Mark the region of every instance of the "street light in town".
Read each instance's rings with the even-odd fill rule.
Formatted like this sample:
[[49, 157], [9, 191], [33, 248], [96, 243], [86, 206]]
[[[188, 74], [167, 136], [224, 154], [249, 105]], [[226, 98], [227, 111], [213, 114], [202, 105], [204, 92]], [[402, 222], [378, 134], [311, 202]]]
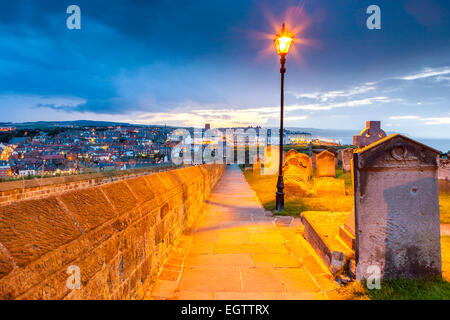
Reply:
[[280, 57], [281, 69], [280, 67], [281, 79], [281, 98], [280, 123], [279, 146], [279, 174], [277, 183], [276, 202], [276, 211], [281, 211], [284, 207], [284, 185], [282, 172], [283, 160], [283, 136], [284, 130], [283, 126], [284, 110], [284, 75], [286, 71], [285, 65], [286, 61], [286, 57], [293, 43], [294, 35], [286, 30], [285, 24], [283, 24], [281, 31], [276, 35], [275, 40], [275, 44], [277, 52]]

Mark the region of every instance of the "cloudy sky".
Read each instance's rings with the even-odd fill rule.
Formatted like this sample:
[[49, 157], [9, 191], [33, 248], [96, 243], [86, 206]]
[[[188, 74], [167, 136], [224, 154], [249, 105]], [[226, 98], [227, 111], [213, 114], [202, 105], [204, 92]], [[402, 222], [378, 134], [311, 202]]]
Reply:
[[[286, 126], [343, 129], [361, 129], [366, 120], [382, 120], [385, 130], [404, 132], [418, 136], [450, 139], [450, 6], [449, 0], [369, 0], [285, 0], [273, 1], [251, 0], [102, 0], [38, 0], [0, 0], [0, 121], [72, 120], [83, 119], [125, 121], [135, 123], [203, 126], [204, 122], [211, 122], [214, 126], [253, 125], [277, 126], [279, 114], [279, 63], [271, 37], [284, 20], [297, 33], [294, 51], [288, 55], [286, 82]], [[67, 30], [67, 6], [77, 4], [81, 9], [81, 30]], [[368, 6], [373, 4], [381, 7], [381, 30], [369, 30], [366, 25]]]

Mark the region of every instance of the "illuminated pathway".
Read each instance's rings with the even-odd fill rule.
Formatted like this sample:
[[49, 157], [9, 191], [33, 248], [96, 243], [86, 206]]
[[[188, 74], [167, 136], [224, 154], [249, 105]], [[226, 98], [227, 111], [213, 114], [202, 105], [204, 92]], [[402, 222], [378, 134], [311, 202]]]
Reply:
[[207, 214], [199, 218], [193, 231], [182, 236], [172, 251], [156, 281], [146, 295], [146, 299], [316, 299], [339, 298], [335, 292], [337, 286], [324, 266], [301, 235], [302, 227], [300, 222], [289, 217], [272, 218], [260, 205], [255, 194], [247, 183], [238, 166], [230, 166], [215, 188], [207, 202]]

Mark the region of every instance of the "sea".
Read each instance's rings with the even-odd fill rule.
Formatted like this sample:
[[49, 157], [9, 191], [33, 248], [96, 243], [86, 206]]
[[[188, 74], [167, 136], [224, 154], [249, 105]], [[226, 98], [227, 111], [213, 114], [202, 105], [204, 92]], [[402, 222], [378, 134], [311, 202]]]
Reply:
[[[308, 128], [290, 127], [285, 128], [292, 131], [311, 133], [312, 138], [320, 138], [333, 140], [335, 142], [345, 145], [349, 145], [353, 143], [353, 136], [360, 133], [353, 130], [346, 130], [324, 129]], [[420, 142], [441, 152], [442, 153], [446, 153], [450, 151], [450, 139], [440, 139], [425, 137], [427, 138], [400, 133], [410, 138]], [[278, 128], [271, 128], [273, 132], [278, 134]], [[389, 135], [396, 132], [392, 132], [386, 131], [386, 134]]]

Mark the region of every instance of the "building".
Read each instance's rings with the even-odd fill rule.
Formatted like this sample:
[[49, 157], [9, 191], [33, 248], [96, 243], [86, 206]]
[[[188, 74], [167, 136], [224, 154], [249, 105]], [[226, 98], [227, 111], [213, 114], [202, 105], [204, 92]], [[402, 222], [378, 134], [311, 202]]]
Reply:
[[4, 164], [0, 163], [0, 177], [6, 177], [11, 176], [12, 173], [11, 168], [9, 164]]

